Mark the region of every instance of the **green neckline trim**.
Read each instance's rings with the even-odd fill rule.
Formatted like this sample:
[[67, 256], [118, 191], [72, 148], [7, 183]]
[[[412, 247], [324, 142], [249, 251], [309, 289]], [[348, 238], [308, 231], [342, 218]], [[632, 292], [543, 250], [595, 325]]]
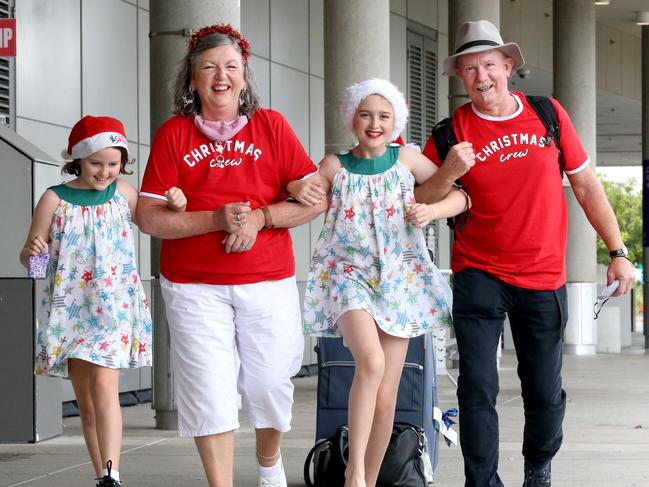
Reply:
[[393, 167], [397, 163], [400, 145], [389, 145], [383, 155], [374, 158], [362, 159], [355, 156], [351, 150], [337, 154], [342, 166], [351, 173], [362, 175], [370, 175], [379, 174]]
[[104, 204], [110, 200], [115, 195], [117, 182], [115, 179], [105, 190], [100, 191], [92, 189], [80, 189], [69, 187], [65, 183], [55, 186], [50, 187], [61, 199], [69, 203], [82, 206], [94, 206]]

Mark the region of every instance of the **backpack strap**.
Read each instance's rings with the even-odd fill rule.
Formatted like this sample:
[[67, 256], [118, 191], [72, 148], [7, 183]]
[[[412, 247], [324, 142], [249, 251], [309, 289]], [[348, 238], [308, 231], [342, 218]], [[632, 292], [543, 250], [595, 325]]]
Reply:
[[[440, 163], [444, 162], [451, 147], [459, 142], [458, 141], [452, 125], [452, 118], [445, 118], [440, 121], [433, 127], [431, 135], [436, 148], [436, 150]], [[457, 224], [459, 230], [463, 230], [468, 215], [468, 211], [466, 211], [456, 217], [451, 217], [447, 218], [447, 225], [451, 230], [455, 230]]]
[[437, 153], [440, 163], [443, 163], [451, 147], [458, 143], [452, 124], [451, 118], [445, 118], [437, 123], [433, 128], [431, 135], [436, 147]]
[[563, 156], [560, 145], [560, 134], [558, 120], [556, 112], [549, 98], [544, 96], [539, 96], [527, 95], [526, 98], [531, 107], [533, 108], [540, 120], [546, 129], [546, 143], [548, 146], [552, 140], [559, 152], [559, 158], [558, 162], [560, 167], [561, 174], [563, 175], [565, 166]]

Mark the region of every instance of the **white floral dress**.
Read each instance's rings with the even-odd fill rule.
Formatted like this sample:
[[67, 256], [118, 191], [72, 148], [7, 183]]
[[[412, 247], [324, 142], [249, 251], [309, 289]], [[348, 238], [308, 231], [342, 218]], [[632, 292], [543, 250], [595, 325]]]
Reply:
[[35, 374], [68, 377], [68, 360], [72, 358], [84, 360], [108, 368], [131, 368], [152, 365], [152, 322], [148, 304], [135, 264], [135, 251], [130, 212], [126, 198], [116, 190], [115, 181], [105, 191], [77, 189], [62, 185], [50, 187], [61, 199], [54, 213], [50, 231], [48, 283], [40, 299]]
[[451, 291], [446, 281], [431, 260], [422, 230], [411, 226], [405, 220], [405, 215], [414, 200], [414, 177], [398, 160], [399, 146], [390, 145], [383, 156], [372, 159], [358, 159], [350, 152], [338, 154], [342, 166], [334, 176], [329, 205], [323, 228], [315, 249], [307, 282], [304, 306], [304, 330], [307, 334], [319, 336], [340, 336], [335, 322], [346, 311], [356, 309], [366, 310], [385, 333], [401, 337], [413, 337], [451, 324]]

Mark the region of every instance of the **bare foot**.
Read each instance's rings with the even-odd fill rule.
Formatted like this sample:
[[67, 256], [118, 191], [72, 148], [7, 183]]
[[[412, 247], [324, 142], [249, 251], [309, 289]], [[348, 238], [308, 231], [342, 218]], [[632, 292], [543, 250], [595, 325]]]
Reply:
[[349, 464], [345, 472], [345, 482], [344, 487], [366, 487], [366, 483], [364, 477], [364, 472], [360, 469], [355, 469]]

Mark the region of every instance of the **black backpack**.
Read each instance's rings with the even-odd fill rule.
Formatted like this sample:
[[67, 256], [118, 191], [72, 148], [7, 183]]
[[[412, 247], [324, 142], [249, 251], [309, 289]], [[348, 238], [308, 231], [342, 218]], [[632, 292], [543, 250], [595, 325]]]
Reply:
[[[559, 158], [558, 162], [560, 171], [563, 176], [564, 166], [563, 156], [560, 147], [560, 135], [557, 115], [553, 105], [548, 97], [527, 95], [526, 99], [535, 112], [546, 129], [546, 144], [554, 143], [559, 151]], [[431, 136], [436, 148], [439, 161], [443, 163], [451, 147], [459, 142], [453, 128], [451, 118], [445, 118], [436, 124], [432, 130]], [[462, 230], [468, 216], [468, 211], [459, 216], [461, 219], [458, 224], [459, 230]], [[451, 229], [455, 229], [455, 220], [449, 217], [446, 222]]]

